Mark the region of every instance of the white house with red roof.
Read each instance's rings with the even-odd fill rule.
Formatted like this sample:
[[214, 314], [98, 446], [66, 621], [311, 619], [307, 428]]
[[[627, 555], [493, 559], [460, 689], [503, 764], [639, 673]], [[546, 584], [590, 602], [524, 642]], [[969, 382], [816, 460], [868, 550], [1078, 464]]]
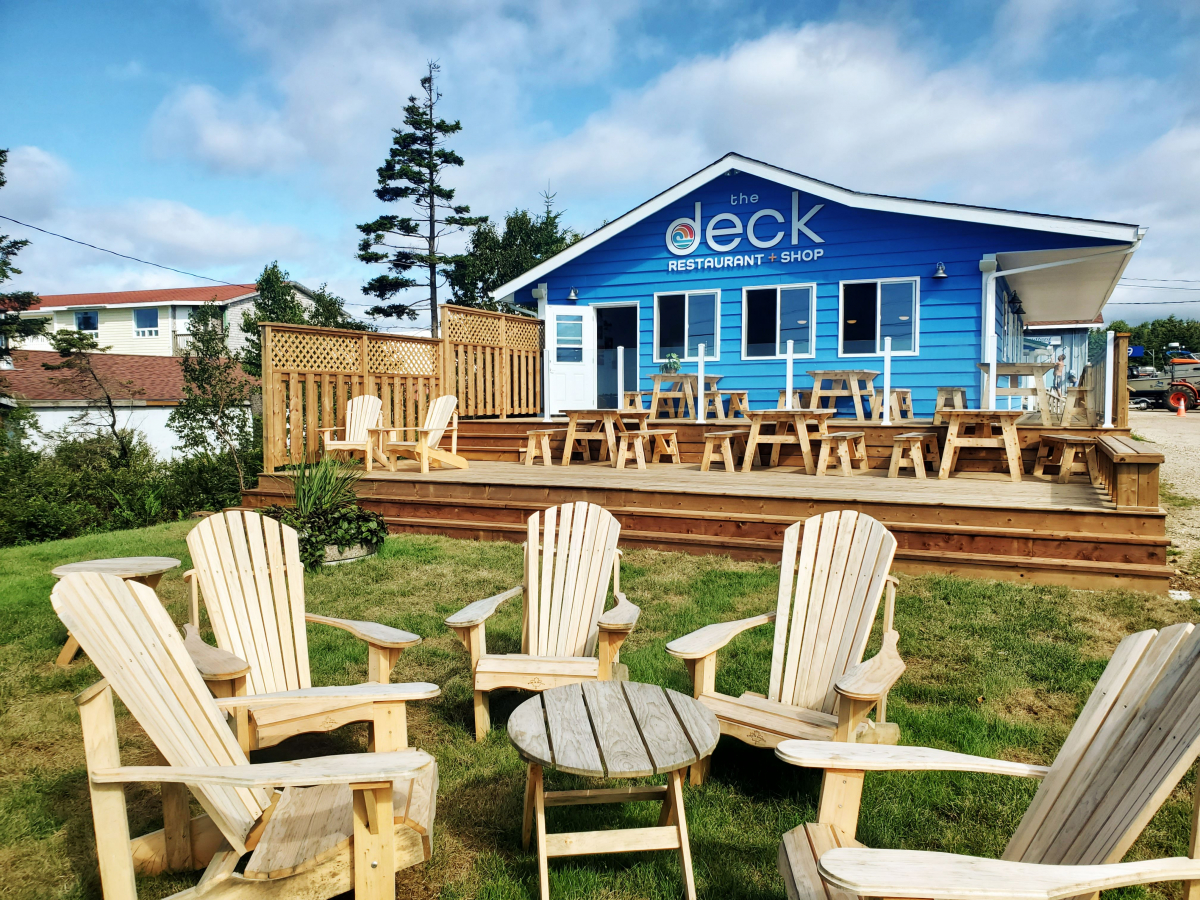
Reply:
[[[97, 293], [53, 295], [42, 296], [38, 306], [21, 314], [25, 318], [49, 317], [52, 321], [51, 330], [78, 330], [93, 334], [101, 346], [110, 347], [112, 354], [143, 356], [180, 356], [188, 343], [190, 314], [205, 302], [213, 301], [223, 308], [230, 349], [238, 350], [245, 346], [245, 336], [241, 328], [242, 315], [258, 297], [255, 284], [244, 284]], [[51, 350], [50, 341], [40, 338], [27, 341], [21, 346], [28, 350]], [[290, 282], [305, 306], [310, 302], [312, 292], [300, 283]]]

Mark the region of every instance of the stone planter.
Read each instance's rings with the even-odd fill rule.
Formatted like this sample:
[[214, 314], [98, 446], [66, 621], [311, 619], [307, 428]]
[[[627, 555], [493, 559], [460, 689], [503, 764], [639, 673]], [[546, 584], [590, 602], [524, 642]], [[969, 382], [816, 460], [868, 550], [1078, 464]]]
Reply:
[[368, 558], [376, 554], [378, 549], [364, 543], [347, 547], [344, 551], [340, 551], [336, 545], [327, 545], [325, 549], [324, 566], [335, 565], [352, 562]]

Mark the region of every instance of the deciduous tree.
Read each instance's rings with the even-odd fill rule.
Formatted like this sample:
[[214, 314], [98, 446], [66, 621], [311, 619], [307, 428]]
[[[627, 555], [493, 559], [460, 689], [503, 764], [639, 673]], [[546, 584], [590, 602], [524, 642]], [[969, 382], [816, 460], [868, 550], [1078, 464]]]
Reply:
[[70, 395], [85, 402], [85, 409], [73, 418], [70, 424], [71, 428], [91, 430], [98, 427], [111, 433], [117, 452], [117, 464], [127, 465], [132, 454], [133, 434], [120, 426], [117, 400], [132, 400], [144, 394], [144, 390], [135, 387], [131, 380], [121, 380], [99, 373], [93, 364], [96, 355], [108, 351], [111, 347], [100, 347], [96, 339], [84, 331], [60, 330], [49, 335], [50, 342], [61, 358], [59, 363], [42, 363], [44, 370], [61, 373], [48, 379]]
[[[0, 292], [0, 361], [9, 361], [9, 350], [14, 342], [45, 334], [50, 323], [47, 318], [21, 318], [19, 314], [38, 304], [39, 298], [35, 293], [28, 291]], [[0, 234], [0, 285], [22, 272], [14, 263], [17, 254], [29, 244], [29, 240], [12, 238], [5, 234]], [[0, 149], [0, 189], [6, 185], [4, 169], [7, 162], [7, 149]], [[0, 396], [7, 396], [5, 388], [6, 382], [0, 376]]]

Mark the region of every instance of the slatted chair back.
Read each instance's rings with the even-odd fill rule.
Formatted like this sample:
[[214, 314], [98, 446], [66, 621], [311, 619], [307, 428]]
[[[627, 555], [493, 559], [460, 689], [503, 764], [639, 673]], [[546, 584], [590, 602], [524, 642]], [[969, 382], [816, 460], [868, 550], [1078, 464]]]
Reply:
[[[57, 614], [170, 765], [185, 767], [247, 765], [248, 761], [187, 652], [176, 627], [150, 587], [99, 573], [72, 573], [59, 580], [50, 597]], [[267, 790], [245, 789], [207, 784], [188, 786], [232, 846], [239, 847], [270, 801]]]
[[368, 429], [378, 426], [382, 407], [382, 401], [379, 397], [372, 394], [364, 394], [353, 398], [349, 401], [346, 414], [345, 441], [357, 443], [366, 442], [369, 438]]
[[867, 515], [848, 510], [824, 513], [793, 524], [785, 531], [768, 699], [828, 713], [836, 712], [835, 681], [849, 669], [861, 662], [895, 553], [896, 540], [881, 523]]
[[1088, 865], [1119, 862], [1200, 753], [1200, 629], [1184, 622], [1158, 632], [1151, 630], [1129, 636], [1119, 645], [1005, 851], [1004, 859], [1045, 864]]
[[187, 543], [199, 580], [202, 595], [219, 647], [250, 663], [247, 687], [250, 694], [299, 689], [311, 687], [305, 616], [304, 577], [296, 530], [255, 512], [231, 510], [209, 516], [188, 533]]
[[523, 652], [535, 656], [585, 657], [597, 652], [598, 623], [606, 601], [620, 529], [620, 523], [606, 510], [595, 504], [576, 502], [533, 513], [527, 523]]
[[424, 428], [430, 430], [427, 439], [428, 446], [437, 447], [450, 421], [456, 407], [457, 399], [454, 395], [443, 395], [435, 399], [428, 409], [425, 421]]

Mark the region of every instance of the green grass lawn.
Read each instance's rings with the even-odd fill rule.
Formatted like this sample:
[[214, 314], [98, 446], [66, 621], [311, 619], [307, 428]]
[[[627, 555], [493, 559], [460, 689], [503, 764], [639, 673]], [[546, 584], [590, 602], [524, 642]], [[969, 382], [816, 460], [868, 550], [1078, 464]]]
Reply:
[[[901, 651], [910, 667], [892, 693], [888, 718], [899, 723], [903, 742], [1038, 763], [1050, 762], [1117, 642], [1131, 631], [1197, 618], [1193, 605], [1145, 595], [991, 583], [933, 576], [902, 579], [896, 608]], [[441, 782], [433, 860], [401, 874], [400, 896], [457, 899], [536, 897], [536, 859], [519, 848], [524, 768], [502, 727], [523, 694], [493, 695], [494, 727], [488, 742], [474, 743], [466, 655], [441, 622], [464, 604], [520, 582], [521, 546], [412, 536], [389, 539], [378, 558], [307, 577], [308, 609], [322, 614], [378, 621], [422, 634], [426, 641], [402, 657], [392, 678], [439, 683], [441, 698], [409, 707], [410, 740], [438, 759]], [[67, 633], [50, 608], [51, 567], [80, 559], [132, 555], [179, 556], [185, 566], [166, 575], [158, 592], [177, 623], [186, 619], [187, 522], [0, 551], [0, 898], [100, 897], [78, 717], [70, 696], [98, 679], [86, 658], [61, 671], [52, 664]], [[818, 774], [786, 766], [768, 752], [725, 738], [716, 750], [710, 782], [685, 794], [699, 894], [709, 898], [783, 898], [775, 861], [782, 832], [815, 817]], [[691, 692], [685, 668], [662, 649], [667, 641], [702, 625], [773, 608], [778, 574], [771, 565], [632, 549], [625, 557], [622, 585], [644, 614], [621, 654], [632, 678]], [[998, 856], [1037, 787], [1032, 781], [983, 775], [926, 773], [867, 775], [858, 837], [869, 846], [940, 850]], [[551, 862], [553, 897], [676, 898], [682, 890], [676, 854], [663, 852]], [[730, 694], [767, 689], [772, 631], [766, 626], [735, 639], [722, 653], [716, 688]], [[313, 684], [352, 683], [366, 679], [365, 647], [341, 631], [309, 626]], [[1132, 858], [1186, 854], [1193, 778], [1190, 774], [1134, 847]], [[550, 830], [656, 824], [657, 804], [551, 809]], [[298, 737], [254, 759], [365, 750], [365, 725], [327, 735]], [[128, 788], [132, 832], [136, 834], [162, 826], [155, 785]], [[489, 650], [519, 650], [520, 601], [508, 603], [488, 625]], [[126, 763], [151, 762], [150, 743], [123, 711], [119, 720]], [[166, 876], [139, 883], [140, 896], [159, 897], [192, 884], [197, 876]], [[582, 785], [584, 780], [550, 773], [550, 788]], [[1178, 895], [1178, 885], [1164, 885], [1160, 894]]]

